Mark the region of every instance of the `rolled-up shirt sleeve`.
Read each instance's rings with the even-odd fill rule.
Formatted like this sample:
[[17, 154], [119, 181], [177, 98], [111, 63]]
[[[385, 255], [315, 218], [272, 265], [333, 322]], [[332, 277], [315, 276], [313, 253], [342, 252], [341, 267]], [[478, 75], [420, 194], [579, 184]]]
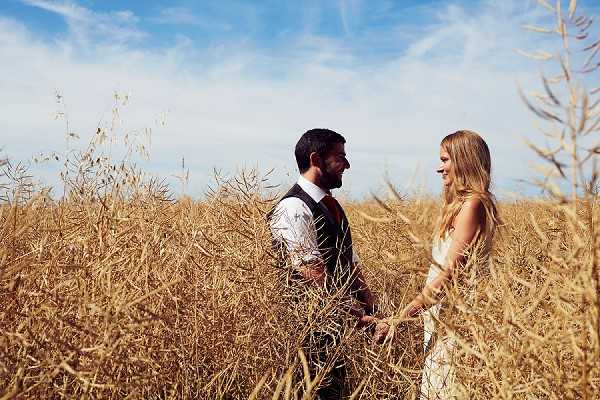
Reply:
[[293, 266], [297, 267], [302, 265], [323, 261], [318, 248], [316, 231], [312, 214], [307, 205], [301, 200], [294, 197], [283, 199], [276, 207], [271, 220], [270, 227], [274, 238], [282, 243], [288, 252]]

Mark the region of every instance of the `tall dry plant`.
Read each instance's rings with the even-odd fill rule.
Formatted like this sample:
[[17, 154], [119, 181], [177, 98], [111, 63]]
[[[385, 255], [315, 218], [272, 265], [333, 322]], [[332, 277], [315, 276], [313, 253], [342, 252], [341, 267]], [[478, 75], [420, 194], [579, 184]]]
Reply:
[[[537, 184], [548, 192], [557, 203], [554, 207], [557, 217], [556, 224], [562, 225], [563, 236], [554, 241], [532, 220], [536, 235], [548, 249], [547, 255], [565, 279], [563, 287], [555, 294], [574, 309], [568, 322], [570, 341], [569, 352], [579, 364], [579, 371], [572, 373], [579, 378], [569, 394], [589, 398], [597, 396], [600, 390], [597, 383], [600, 354], [600, 271], [598, 267], [598, 239], [597, 218], [599, 175], [598, 155], [600, 151], [598, 136], [600, 129], [600, 101], [597, 97], [600, 88], [589, 88], [589, 84], [597, 84], [596, 73], [600, 67], [597, 57], [600, 46], [600, 38], [593, 36], [593, 18], [577, 12], [577, 1], [571, 0], [566, 7], [558, 1], [552, 6], [545, 1], [539, 0], [539, 4], [547, 11], [552, 21], [550, 27], [529, 26], [525, 28], [538, 34], [551, 35], [560, 43], [559, 50], [554, 54], [545, 50], [538, 50], [538, 54], [544, 54], [543, 63], [553, 62], [558, 74], [550, 77], [542, 73], [543, 93], [535, 93], [529, 98], [520, 93], [526, 105], [545, 124], [540, 129], [547, 141], [545, 148], [527, 143], [546, 163], [543, 179]], [[570, 196], [560, 189], [565, 186], [569, 186]]]
[[[541, 77], [543, 92], [534, 92], [529, 98], [519, 89], [521, 97], [527, 106], [544, 124], [540, 129], [547, 141], [546, 146], [541, 147], [529, 142], [528, 144], [546, 163], [546, 168], [542, 169], [542, 179], [536, 183], [562, 203], [566, 203], [570, 197], [572, 209], [576, 211], [578, 198], [597, 194], [598, 184], [598, 175], [597, 156], [600, 152], [600, 145], [597, 140], [597, 134], [600, 130], [600, 101], [595, 97], [600, 91], [600, 87], [590, 89], [586, 86], [594, 83], [595, 73], [600, 67], [596, 57], [600, 48], [600, 39], [591, 37], [594, 19], [585, 15], [579, 15], [576, 11], [577, 1], [570, 1], [567, 9], [563, 9], [559, 0], [553, 8], [544, 0], [538, 0], [552, 19], [552, 26], [546, 27], [527, 25], [525, 29], [539, 34], [552, 35], [558, 39], [560, 46], [556, 54], [543, 49], [537, 49], [534, 53], [520, 52], [526, 56], [543, 61], [546, 68], [558, 72], [551, 77], [543, 73]], [[562, 186], [568, 186], [569, 193], [563, 193]], [[555, 65], [546, 65], [553, 61]]]
[[[99, 125], [88, 147], [58, 155], [63, 164], [64, 196], [56, 199], [30, 185], [27, 170], [2, 164], [0, 211], [0, 398], [145, 398], [288, 399], [312, 397], [320, 376], [309, 375], [299, 341], [306, 315], [337, 305], [334, 299], [324, 303], [317, 293], [298, 311], [287, 302], [288, 290], [276, 265], [265, 216], [275, 202], [266, 177], [254, 171], [243, 171], [230, 178], [217, 177], [213, 188], [204, 200], [176, 199], [162, 181], [142, 174], [132, 157], [145, 138], [145, 129], [126, 137], [119, 130], [120, 108], [126, 98], [117, 97], [110, 121]], [[557, 399], [598, 398], [600, 383], [598, 296], [598, 212], [596, 154], [581, 149], [593, 149], [598, 118], [596, 91], [584, 93], [571, 58], [555, 57], [565, 69], [560, 80], [542, 79], [548, 90], [532, 108], [556, 129], [550, 143], [562, 147], [535, 148], [555, 171], [550, 179], [578, 179], [575, 185], [542, 181], [554, 198], [541, 200], [521, 200], [499, 204], [505, 225], [496, 241], [491, 264], [470, 260], [446, 289], [447, 312], [439, 323], [459, 343], [455, 360], [460, 399]], [[362, 260], [367, 281], [378, 296], [384, 314], [394, 316], [421, 290], [431, 259], [431, 240], [439, 210], [436, 199], [403, 197], [392, 191], [392, 200], [343, 204], [352, 225], [353, 241]], [[414, 398], [418, 393], [424, 356], [421, 323], [413, 321], [399, 323], [385, 346], [372, 346], [369, 331], [355, 330], [349, 320], [338, 351], [347, 358], [351, 399]], [[550, 7], [559, 27], [557, 37], [572, 55], [571, 39], [568, 29], [585, 27], [591, 20], [577, 16], [573, 1], [567, 9]], [[76, 139], [67, 123], [66, 132], [69, 142]], [[590, 55], [600, 46], [583, 46]], [[116, 151], [117, 143], [125, 144], [125, 151]], [[561, 190], [567, 186], [573, 191], [565, 195]]]

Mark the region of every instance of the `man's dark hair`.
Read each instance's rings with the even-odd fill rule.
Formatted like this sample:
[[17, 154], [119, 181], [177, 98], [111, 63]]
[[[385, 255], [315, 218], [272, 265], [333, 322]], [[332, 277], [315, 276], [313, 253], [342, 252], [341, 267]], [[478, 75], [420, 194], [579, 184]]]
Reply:
[[300, 173], [303, 173], [310, 168], [310, 153], [315, 152], [322, 157], [326, 157], [327, 153], [332, 150], [335, 144], [341, 143], [343, 144], [347, 142], [344, 137], [336, 132], [329, 129], [317, 128], [306, 131], [300, 138], [295, 147], [295, 156]]

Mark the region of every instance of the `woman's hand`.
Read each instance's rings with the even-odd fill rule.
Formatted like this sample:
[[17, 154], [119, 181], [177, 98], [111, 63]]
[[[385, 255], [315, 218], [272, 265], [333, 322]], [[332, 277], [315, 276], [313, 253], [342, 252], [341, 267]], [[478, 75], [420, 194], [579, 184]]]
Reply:
[[410, 319], [418, 317], [424, 310], [424, 307], [422, 303], [417, 299], [415, 299], [401, 312], [400, 317], [402, 319]]

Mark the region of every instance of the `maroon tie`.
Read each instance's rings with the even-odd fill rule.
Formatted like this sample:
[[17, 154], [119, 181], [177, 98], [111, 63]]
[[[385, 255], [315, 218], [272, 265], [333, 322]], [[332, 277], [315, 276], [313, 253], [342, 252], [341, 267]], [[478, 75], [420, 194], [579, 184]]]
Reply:
[[335, 198], [330, 195], [325, 195], [322, 200], [322, 201], [328, 209], [334, 218], [338, 225], [341, 223], [341, 215], [340, 208], [339, 204]]

